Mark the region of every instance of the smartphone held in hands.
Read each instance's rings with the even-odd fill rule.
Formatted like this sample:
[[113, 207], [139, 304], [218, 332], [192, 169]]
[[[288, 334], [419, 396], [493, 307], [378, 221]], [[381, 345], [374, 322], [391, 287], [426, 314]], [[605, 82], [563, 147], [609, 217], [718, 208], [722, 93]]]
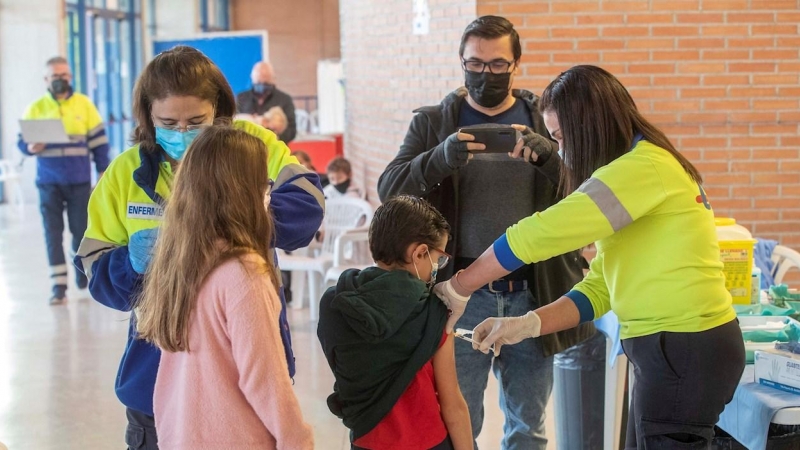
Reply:
[[463, 127], [459, 130], [460, 133], [469, 134], [475, 137], [474, 142], [486, 145], [485, 153], [508, 153], [513, 151], [517, 142], [521, 137], [520, 132], [511, 126], [506, 125], [488, 124]]

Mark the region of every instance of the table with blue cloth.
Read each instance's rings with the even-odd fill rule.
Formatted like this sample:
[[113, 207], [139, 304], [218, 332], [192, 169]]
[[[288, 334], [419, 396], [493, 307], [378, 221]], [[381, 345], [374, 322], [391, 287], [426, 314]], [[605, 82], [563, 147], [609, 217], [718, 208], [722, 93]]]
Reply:
[[[778, 307], [761, 303], [760, 305], [734, 305], [743, 333], [748, 360], [740, 384], [735, 393], [732, 401], [726, 406], [717, 425], [744, 446], [751, 450], [762, 450], [767, 447], [770, 424], [787, 425], [800, 425], [800, 395], [788, 393], [757, 383], [755, 379], [754, 350], [775, 347], [775, 342], [796, 342], [800, 336], [800, 323], [788, 316], [796, 312], [790, 308]], [[783, 322], [783, 328], [759, 329], [759, 326], [771, 322]]]
[[754, 379], [754, 368], [753, 364], [748, 364], [744, 371], [741, 382], [735, 393], [732, 401], [728, 404], [723, 412], [717, 425], [750, 450], [761, 450], [766, 448], [770, 423], [785, 425], [800, 425], [800, 395], [796, 395], [758, 384]]
[[[800, 396], [757, 384], [754, 379], [754, 364], [747, 364], [740, 383], [731, 402], [725, 408], [717, 425], [750, 450], [762, 450], [766, 448], [770, 424], [789, 425], [800, 425]], [[622, 354], [619, 333], [619, 322], [612, 312], [594, 322], [598, 329], [608, 336], [610, 348], [608, 364], [613, 366], [616, 356]], [[782, 315], [777, 308], [770, 309], [765, 306], [764, 308], [777, 319]], [[753, 313], [766, 314], [760, 310]], [[747, 323], [747, 318], [741, 320]]]

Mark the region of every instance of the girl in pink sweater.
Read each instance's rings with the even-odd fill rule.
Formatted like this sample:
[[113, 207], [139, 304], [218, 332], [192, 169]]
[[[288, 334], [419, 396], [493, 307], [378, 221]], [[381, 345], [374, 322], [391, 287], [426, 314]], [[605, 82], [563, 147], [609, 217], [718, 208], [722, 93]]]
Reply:
[[272, 261], [273, 224], [267, 211], [271, 186], [267, 173], [267, 150], [262, 142], [244, 132], [216, 126], [204, 130], [193, 142], [175, 178], [173, 194], [168, 203], [152, 263], [147, 272], [142, 296], [135, 310], [139, 335], [163, 349], [154, 394], [154, 413], [160, 448], [165, 450], [188, 449], [313, 449], [312, 427], [305, 423], [292, 387], [279, 328], [280, 301], [276, 291], [278, 285], [276, 271]]

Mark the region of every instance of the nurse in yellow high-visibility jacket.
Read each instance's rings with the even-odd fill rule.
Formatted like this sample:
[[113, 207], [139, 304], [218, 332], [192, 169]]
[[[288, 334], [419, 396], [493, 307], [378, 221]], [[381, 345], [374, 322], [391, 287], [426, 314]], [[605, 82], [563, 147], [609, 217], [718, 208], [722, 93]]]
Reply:
[[566, 167], [561, 184], [567, 196], [557, 204], [510, 227], [477, 261], [448, 281], [436, 286], [436, 291], [453, 312], [448, 324], [451, 328], [464, 309], [471, 293], [492, 280], [498, 279], [522, 265], [541, 261], [596, 242], [598, 252], [585, 279], [556, 301], [520, 317], [488, 319], [474, 329], [475, 347], [486, 353], [492, 344], [498, 354], [502, 345], [574, 327], [612, 310], [619, 316], [623, 348], [634, 367], [636, 379], [629, 416], [626, 448], [708, 449], [718, 417], [735, 392], [745, 364], [744, 346], [729, 294], [725, 288], [712, 211], [696, 168], [674, 148], [662, 131], [647, 121], [638, 111], [629, 93], [613, 75], [595, 66], [576, 66], [563, 73], [544, 90], [540, 105], [548, 131], [558, 141]]
[[[235, 98], [228, 83], [217, 66], [202, 53], [190, 47], [178, 46], [155, 57], [145, 68], [135, 84], [133, 110], [137, 123], [133, 138], [135, 145], [114, 160], [92, 194], [89, 206], [89, 224], [74, 263], [89, 277], [89, 289], [94, 299], [107, 306], [122, 311], [131, 311], [139, 298], [166, 203], [170, 197], [175, 173], [185, 152], [192, 141], [203, 129], [216, 121], [230, 121], [235, 112]], [[250, 122], [234, 121], [232, 125], [262, 140], [269, 151], [267, 173], [274, 182], [269, 209], [273, 216], [275, 231], [273, 246], [290, 251], [308, 245], [322, 222], [324, 201], [318, 175], [307, 171], [272, 132]], [[135, 310], [131, 315], [128, 340], [116, 381], [116, 395], [127, 408], [128, 426], [125, 440], [131, 450], [157, 450], [157, 440], [153, 414], [153, 394], [161, 354], [158, 348], [137, 337]], [[290, 376], [294, 376], [295, 367], [283, 293], [279, 290], [282, 306], [278, 324]], [[219, 412], [208, 411], [210, 421]], [[231, 183], [240, 181], [233, 176]]]

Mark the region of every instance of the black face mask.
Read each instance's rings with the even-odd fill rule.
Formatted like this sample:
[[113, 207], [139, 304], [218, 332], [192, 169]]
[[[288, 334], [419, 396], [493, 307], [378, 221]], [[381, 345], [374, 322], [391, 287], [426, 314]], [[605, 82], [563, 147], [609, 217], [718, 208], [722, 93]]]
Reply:
[[468, 71], [465, 71], [465, 85], [468, 90], [470, 97], [479, 105], [486, 108], [492, 108], [497, 106], [503, 102], [509, 95], [509, 86], [511, 73], [496, 74], [486, 71], [481, 73]]
[[58, 95], [66, 93], [71, 89], [71, 87], [68, 81], [63, 79], [56, 79], [51, 82], [50, 90], [53, 94]]
[[273, 92], [275, 85], [267, 83], [254, 83], [253, 86], [253, 92], [260, 96], [267, 96]]
[[348, 180], [338, 184], [334, 185], [334, 187], [339, 193], [344, 194], [345, 194], [350, 186], [351, 182], [350, 178]]

